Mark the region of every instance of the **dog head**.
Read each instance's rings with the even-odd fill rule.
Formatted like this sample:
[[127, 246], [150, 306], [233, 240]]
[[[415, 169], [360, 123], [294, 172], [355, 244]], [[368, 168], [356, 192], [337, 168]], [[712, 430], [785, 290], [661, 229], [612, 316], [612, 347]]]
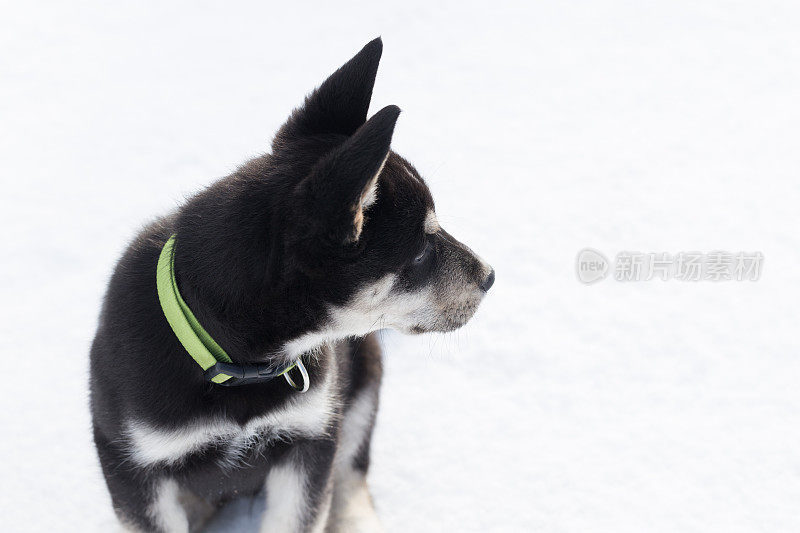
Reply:
[[332, 337], [364, 334], [386, 326], [410, 333], [453, 330], [467, 323], [494, 281], [494, 271], [489, 265], [439, 225], [431, 193], [417, 170], [407, 161], [389, 149], [393, 131], [401, 109], [394, 105], [385, 107], [366, 120], [382, 47], [380, 39], [375, 39], [325, 81], [288, 120], [272, 144], [277, 159], [316, 161], [292, 191], [292, 220], [286, 248], [294, 253], [298, 264], [330, 298], [326, 322], [319, 331]]
[[237, 317], [237, 324], [259, 319], [246, 335], [267, 347], [281, 344], [285, 353], [296, 355], [320, 346], [323, 342], [361, 335], [387, 327], [410, 333], [456, 330], [470, 319], [495, 279], [492, 268], [440, 226], [431, 194], [424, 180], [410, 163], [389, 149], [400, 108], [388, 106], [366, 119], [383, 44], [378, 38], [367, 45], [306, 98], [303, 105], [295, 110], [276, 135], [270, 155], [253, 160], [197, 197], [184, 211], [179, 222], [179, 240], [177, 265], [191, 263], [194, 269], [184, 275], [206, 285], [201, 292], [210, 300], [216, 300], [220, 314]]

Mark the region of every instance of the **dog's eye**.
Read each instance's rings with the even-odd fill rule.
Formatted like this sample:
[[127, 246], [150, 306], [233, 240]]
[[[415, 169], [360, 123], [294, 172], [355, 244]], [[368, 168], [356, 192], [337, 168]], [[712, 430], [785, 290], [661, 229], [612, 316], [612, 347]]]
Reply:
[[421, 264], [429, 254], [432, 247], [431, 247], [430, 243], [426, 243], [426, 244], [420, 253], [414, 258], [413, 262], [416, 264]]

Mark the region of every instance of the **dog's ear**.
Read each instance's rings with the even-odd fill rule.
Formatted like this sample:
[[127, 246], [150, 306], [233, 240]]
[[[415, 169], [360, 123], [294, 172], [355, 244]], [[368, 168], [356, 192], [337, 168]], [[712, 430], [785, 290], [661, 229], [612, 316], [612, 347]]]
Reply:
[[356, 242], [360, 237], [364, 221], [364, 211], [376, 200], [378, 177], [389, 154], [391, 140], [400, 109], [391, 104], [379, 111], [357, 130], [351, 137], [320, 160], [306, 178], [298, 185], [297, 193], [301, 203], [307, 231], [315, 238], [323, 237], [326, 242], [335, 246]]
[[351, 136], [366, 120], [376, 75], [382, 52], [382, 42], [379, 36], [369, 43], [351, 59], [336, 71], [305, 99], [304, 105], [294, 111], [281, 132], [285, 135], [300, 136], [331, 133]]

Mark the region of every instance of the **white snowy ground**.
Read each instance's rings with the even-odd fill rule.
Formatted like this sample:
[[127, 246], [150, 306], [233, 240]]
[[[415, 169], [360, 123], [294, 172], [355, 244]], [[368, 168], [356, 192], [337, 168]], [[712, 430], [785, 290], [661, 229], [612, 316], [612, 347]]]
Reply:
[[[406, 2], [390, 8], [377, 3], [253, 4], [4, 2], [0, 17], [0, 258], [3, 382], [0, 388], [0, 531], [106, 531], [114, 521], [90, 439], [87, 405], [87, 354], [106, 280], [119, 253], [143, 222], [174, 207], [182, 198], [267, 148], [272, 134], [306, 92], [377, 34], [384, 37], [385, 50], [372, 109], [396, 102], [403, 109], [393, 147], [416, 164], [434, 190], [441, 222], [495, 266], [498, 280], [473, 322], [454, 335], [408, 338], [386, 333], [387, 369], [370, 477], [377, 506], [390, 532], [643, 531], [799, 531], [800, 527], [800, 361], [797, 337], [800, 253], [799, 12], [791, 2], [587, 2], [536, 4]], [[671, 282], [578, 284], [574, 271], [575, 254], [587, 245], [605, 252], [761, 251], [766, 258], [759, 282]], [[257, 501], [232, 506], [212, 531], [255, 531]]]

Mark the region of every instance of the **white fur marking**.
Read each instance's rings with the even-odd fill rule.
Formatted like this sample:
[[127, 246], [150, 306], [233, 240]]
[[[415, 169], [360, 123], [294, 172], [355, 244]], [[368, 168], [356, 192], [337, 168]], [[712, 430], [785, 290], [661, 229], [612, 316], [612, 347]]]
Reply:
[[163, 430], [139, 421], [130, 421], [126, 434], [130, 444], [130, 457], [135, 463], [144, 466], [160, 463], [174, 463], [210, 444], [228, 444], [227, 459], [231, 466], [254, 444], [264, 445], [272, 441], [297, 436], [313, 437], [324, 434], [334, 414], [336, 399], [333, 389], [335, 378], [335, 359], [330, 357], [325, 381], [319, 387], [313, 387], [305, 394], [296, 394], [283, 406], [251, 420], [243, 426], [227, 420], [210, 420], [194, 423], [175, 430]]
[[362, 204], [365, 210], [367, 208], [375, 202], [377, 198], [377, 187], [378, 179], [384, 168], [389, 156], [389, 152], [388, 151], [375, 175], [370, 182], [368, 189], [363, 197]]
[[424, 223], [424, 227], [425, 233], [429, 234], [433, 234], [440, 230], [440, 226], [437, 219], [435, 214], [432, 210], [427, 213]]
[[367, 189], [362, 197], [361, 207], [365, 210], [375, 203], [377, 199], [377, 179], [373, 179], [369, 184]]
[[377, 189], [378, 179], [385, 166], [389, 154], [387, 151], [387, 154], [384, 158], [377, 172], [368, 184], [366, 189], [362, 194], [361, 203], [361, 207], [365, 210], [373, 204], [377, 199]]
[[304, 353], [315, 349], [324, 344], [335, 342], [351, 336], [361, 336], [380, 328], [381, 315], [372, 311], [382, 300], [386, 299], [395, 281], [396, 277], [390, 274], [382, 278], [375, 283], [363, 289], [344, 307], [333, 307], [329, 309], [330, 320], [328, 326], [320, 330], [304, 334], [285, 345], [284, 350], [288, 353]]
[[294, 532], [299, 530], [302, 523], [302, 517], [306, 511], [306, 478], [304, 474], [290, 464], [282, 464], [271, 469], [267, 477], [266, 486], [266, 493], [267, 503], [263, 521], [260, 529], [262, 533]]
[[164, 479], [159, 485], [156, 490], [156, 496], [154, 501], [149, 510], [150, 514], [160, 528], [169, 533], [188, 532], [189, 528], [188, 519], [184, 510], [179, 501], [179, 488], [177, 482], [173, 479]]
[[331, 512], [332, 521], [335, 525], [334, 530], [340, 533], [355, 533], [382, 532], [383, 528], [375, 512], [371, 497], [368, 491], [364, 474], [353, 467], [353, 460], [368, 437], [376, 407], [377, 389], [367, 388], [359, 393], [344, 414], [340, 434], [340, 441], [334, 466], [336, 475], [333, 502], [334, 507]]
[[358, 291], [345, 306], [338, 307], [334, 306], [329, 309], [329, 321], [325, 327], [317, 331], [306, 333], [283, 346], [287, 353], [303, 353], [316, 348], [321, 345], [351, 337], [360, 337], [377, 330], [389, 327], [404, 331], [415, 326], [428, 324], [435, 320], [436, 310], [431, 290], [427, 288], [411, 293], [392, 291], [397, 278], [395, 274], [389, 274]]
[[345, 413], [340, 432], [341, 436], [336, 458], [337, 468], [346, 468], [350, 466], [352, 461], [365, 441], [371, 428], [372, 421], [375, 414], [377, 391], [372, 388], [367, 388], [358, 394]]
[[332, 510], [332, 521], [335, 525], [335, 531], [342, 533], [382, 533], [384, 529], [375, 510], [364, 476], [351, 470], [349, 473], [337, 479], [337, 486], [334, 501], [336, 508]]
[[388, 151], [377, 172], [370, 180], [362, 192], [358, 204], [355, 208], [354, 217], [355, 232], [354, 239], [357, 240], [360, 236], [364, 222], [364, 213], [377, 199], [377, 191], [378, 179], [384, 167], [389, 155]]

